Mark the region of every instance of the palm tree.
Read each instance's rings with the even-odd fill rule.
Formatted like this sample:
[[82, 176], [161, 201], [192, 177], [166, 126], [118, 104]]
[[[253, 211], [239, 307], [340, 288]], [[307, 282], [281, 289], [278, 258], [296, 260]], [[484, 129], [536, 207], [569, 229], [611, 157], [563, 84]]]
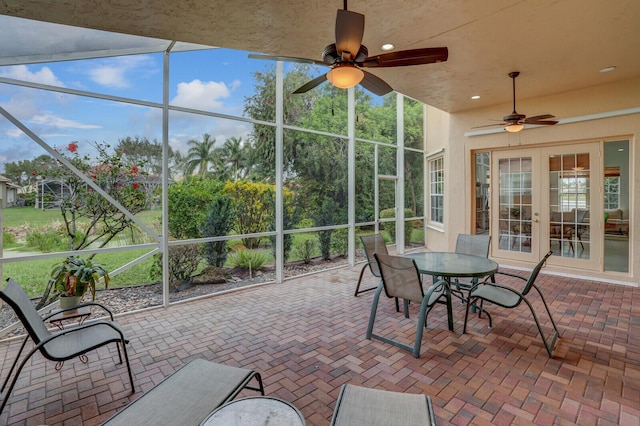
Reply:
[[204, 133], [202, 141], [194, 140], [189, 140], [187, 143], [190, 148], [189, 148], [186, 159], [186, 166], [185, 171], [186, 175], [192, 175], [197, 170], [200, 177], [206, 177], [209, 170], [209, 165], [215, 163], [216, 157], [214, 147], [216, 140], [211, 138], [210, 134]]
[[246, 161], [246, 152], [242, 138], [232, 137], [226, 140], [223, 146], [223, 151], [226, 162], [231, 166], [231, 174], [234, 181], [238, 180], [241, 170], [241, 169]]

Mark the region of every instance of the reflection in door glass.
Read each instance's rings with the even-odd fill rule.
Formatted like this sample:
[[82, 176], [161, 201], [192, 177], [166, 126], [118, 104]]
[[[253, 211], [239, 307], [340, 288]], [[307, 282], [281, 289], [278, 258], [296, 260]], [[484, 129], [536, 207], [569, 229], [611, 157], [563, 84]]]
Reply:
[[591, 238], [589, 209], [590, 203], [590, 184], [589, 153], [575, 153], [574, 154], [554, 155], [549, 157], [549, 190], [550, 216], [549, 227], [549, 246], [555, 256], [590, 259]]
[[629, 249], [630, 219], [631, 215], [629, 195], [630, 194], [629, 141], [620, 141], [608, 142], [604, 143], [604, 267], [605, 271], [629, 272]]
[[499, 246], [501, 250], [524, 252], [531, 252], [532, 238], [531, 230], [532, 200], [532, 161], [530, 157], [499, 159]]

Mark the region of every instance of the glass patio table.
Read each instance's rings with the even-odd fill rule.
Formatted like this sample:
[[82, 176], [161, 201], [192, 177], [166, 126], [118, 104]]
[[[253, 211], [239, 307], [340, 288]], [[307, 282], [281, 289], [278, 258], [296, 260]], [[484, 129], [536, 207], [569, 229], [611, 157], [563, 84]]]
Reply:
[[451, 302], [451, 277], [457, 277], [480, 278], [494, 274], [498, 269], [499, 265], [494, 261], [485, 257], [447, 252], [422, 252], [407, 254], [405, 256], [413, 259], [420, 273], [442, 278], [446, 282], [447, 294], [447, 309], [449, 330], [453, 330], [453, 318]]

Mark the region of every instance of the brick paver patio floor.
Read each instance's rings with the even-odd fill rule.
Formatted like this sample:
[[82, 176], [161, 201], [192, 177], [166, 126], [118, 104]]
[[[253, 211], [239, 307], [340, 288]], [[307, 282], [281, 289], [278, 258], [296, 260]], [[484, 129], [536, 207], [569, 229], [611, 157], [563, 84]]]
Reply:
[[[130, 396], [126, 368], [118, 364], [115, 347], [90, 352], [88, 366], [78, 360], [68, 361], [59, 372], [38, 353], [25, 368], [4, 412], [0, 416], [0, 424], [98, 425], [194, 357], [258, 370], [263, 376], [267, 394], [290, 401], [302, 411], [308, 425], [328, 425], [341, 385], [346, 382], [387, 390], [432, 395], [438, 424], [521, 424], [640, 425], [640, 289], [542, 274], [538, 281], [549, 303], [562, 334], [553, 360], [548, 358], [533, 321], [525, 306], [511, 310], [488, 306], [494, 317], [494, 328], [488, 329], [486, 318], [471, 318], [467, 335], [461, 335], [465, 309], [454, 299], [455, 332], [447, 331], [445, 306], [437, 306], [429, 316], [419, 360], [404, 351], [384, 343], [364, 339], [373, 291], [355, 298], [352, 294], [361, 266], [356, 266], [187, 302], [172, 306], [123, 315], [117, 319], [130, 339], [129, 351], [138, 392]], [[417, 306], [412, 305], [410, 320], [395, 312], [393, 301], [384, 297], [379, 310], [376, 330], [412, 344], [415, 331]], [[0, 343], [3, 379], [20, 345], [19, 339]], [[551, 325], [539, 308], [546, 331]], [[376, 282], [368, 275], [369, 285]]]

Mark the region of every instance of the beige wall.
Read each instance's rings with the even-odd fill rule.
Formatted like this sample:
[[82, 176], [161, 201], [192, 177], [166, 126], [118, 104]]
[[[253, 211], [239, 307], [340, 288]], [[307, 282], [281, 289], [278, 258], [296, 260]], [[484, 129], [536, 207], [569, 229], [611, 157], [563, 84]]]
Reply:
[[[426, 151], [427, 155], [438, 151], [444, 149], [444, 153], [431, 156], [426, 159], [428, 160], [443, 155], [444, 160], [445, 178], [445, 192], [444, 223], [442, 228], [435, 226], [429, 226], [428, 222], [429, 212], [428, 205], [426, 214], [427, 218], [426, 222], [427, 226], [425, 235], [427, 243], [427, 247], [441, 247], [446, 244], [447, 233], [444, 232], [451, 220], [450, 214], [451, 210], [448, 204], [448, 198], [446, 194], [450, 192], [449, 177], [451, 160], [447, 150], [448, 150], [450, 123], [450, 115], [442, 110], [427, 106], [425, 114], [426, 126]], [[428, 177], [428, 162], [427, 160], [425, 171]], [[425, 198], [428, 200], [428, 186], [427, 186]]]
[[[480, 149], [519, 147], [588, 141], [617, 140], [624, 138], [630, 140], [631, 171], [630, 200], [632, 210], [630, 244], [632, 255], [635, 247], [640, 251], [640, 198], [633, 195], [640, 186], [640, 156], [636, 154], [640, 132], [640, 112], [596, 119], [586, 119], [590, 116], [640, 108], [640, 78], [542, 98], [517, 100], [517, 111], [530, 116], [549, 113], [562, 120], [573, 121], [552, 126], [533, 128], [514, 134], [502, 131], [496, 133], [473, 136], [468, 133], [478, 131], [472, 127], [491, 123], [491, 119], [499, 119], [512, 111], [512, 104], [506, 104], [452, 114], [449, 118], [449, 137], [445, 145], [446, 184], [445, 207], [446, 211], [445, 234], [428, 239], [428, 248], [434, 250], [453, 250], [457, 233], [469, 233], [471, 221], [470, 201], [472, 196], [471, 173], [472, 151]], [[634, 262], [632, 256], [629, 276], [602, 276], [614, 280], [639, 282], [640, 274], [640, 262]], [[446, 123], [445, 119], [434, 113], [438, 118], [438, 124]], [[579, 274], [580, 271], [563, 270], [558, 272]], [[434, 138], [443, 135], [434, 131]], [[432, 150], [432, 146], [428, 144], [428, 151]], [[464, 188], [464, 193], [457, 189]]]

